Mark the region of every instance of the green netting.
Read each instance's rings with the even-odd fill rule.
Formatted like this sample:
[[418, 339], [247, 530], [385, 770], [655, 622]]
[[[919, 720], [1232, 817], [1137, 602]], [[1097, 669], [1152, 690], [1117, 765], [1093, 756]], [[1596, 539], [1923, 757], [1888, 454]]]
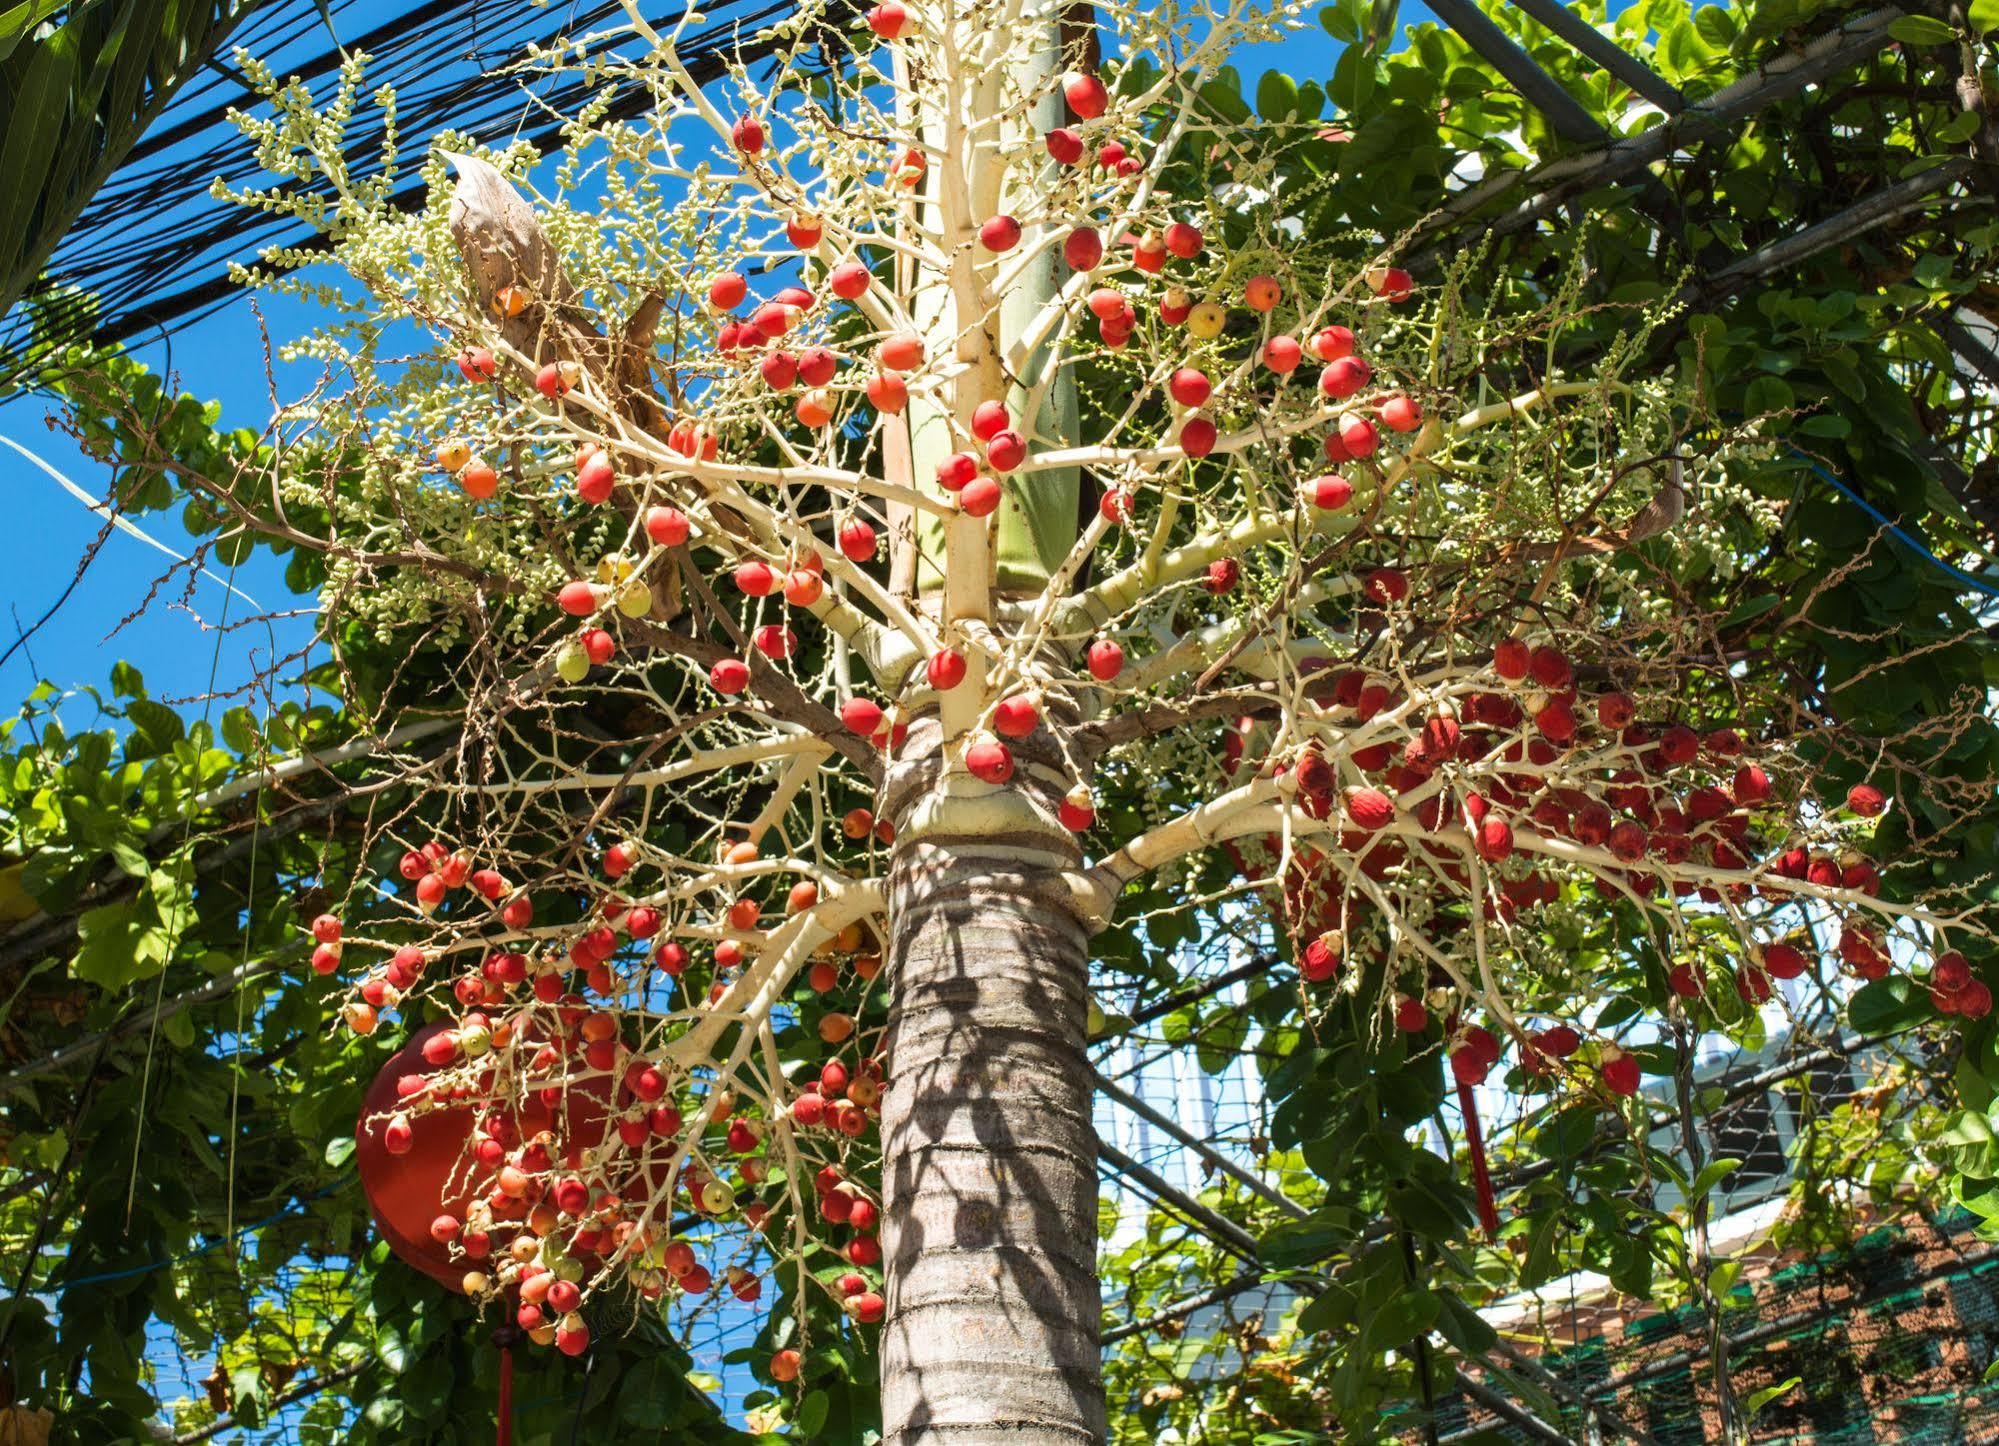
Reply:
[[[1844, 1249], [1793, 1262], [1766, 1263], [1759, 1278], [1736, 1289], [1724, 1318], [1734, 1395], [1745, 1402], [1774, 1387], [1793, 1382], [1754, 1411], [1750, 1431], [1758, 1443], [1810, 1442], [1818, 1446], [1932, 1446], [1999, 1441], [1999, 1381], [1987, 1385], [1984, 1374], [1999, 1356], [1999, 1254], [1971, 1235], [1974, 1218], [1961, 1212], [1944, 1221], [1877, 1228]], [[1719, 1416], [1707, 1352], [1707, 1321], [1695, 1308], [1637, 1313], [1609, 1302], [1575, 1307], [1548, 1323], [1535, 1357], [1543, 1377], [1527, 1388], [1519, 1371], [1474, 1368], [1473, 1375], [1512, 1407], [1577, 1442], [1628, 1440], [1619, 1423], [1664, 1446], [1691, 1446], [1720, 1439]], [[1547, 1437], [1463, 1391], [1438, 1403], [1437, 1437], [1444, 1442], [1546, 1442]]]

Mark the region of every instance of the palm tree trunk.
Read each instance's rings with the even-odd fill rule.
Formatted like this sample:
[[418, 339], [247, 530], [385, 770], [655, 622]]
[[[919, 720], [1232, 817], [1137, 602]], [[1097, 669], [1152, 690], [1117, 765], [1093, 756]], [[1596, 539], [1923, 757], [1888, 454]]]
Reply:
[[891, 1006], [883, 1119], [883, 1240], [888, 1312], [880, 1345], [885, 1446], [949, 1443], [953, 1446], [1080, 1446], [1105, 1440], [1096, 1270], [1096, 1144], [1085, 1055], [1088, 937], [1063, 878], [1075, 862], [1075, 846], [1046, 813], [1052, 797], [1023, 808], [1033, 789], [936, 797], [934, 721], [909, 743], [887, 790], [900, 833], [889, 877]]

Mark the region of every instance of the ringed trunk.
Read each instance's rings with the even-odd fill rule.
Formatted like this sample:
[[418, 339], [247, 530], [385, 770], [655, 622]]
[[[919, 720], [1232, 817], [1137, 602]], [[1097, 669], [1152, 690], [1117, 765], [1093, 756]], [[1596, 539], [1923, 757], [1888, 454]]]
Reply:
[[889, 1084], [883, 1101], [883, 1243], [887, 1312], [881, 1342], [883, 1426], [886, 1446], [1086, 1446], [1107, 1436], [1099, 1353], [1100, 1298], [1096, 1275], [1097, 1149], [1086, 1047], [1088, 933], [1065, 881], [1077, 850], [1033, 785], [997, 794], [957, 773], [950, 793], [937, 792], [938, 726], [919, 719], [885, 794], [898, 836], [888, 878], [890, 1020], [886, 1046]]

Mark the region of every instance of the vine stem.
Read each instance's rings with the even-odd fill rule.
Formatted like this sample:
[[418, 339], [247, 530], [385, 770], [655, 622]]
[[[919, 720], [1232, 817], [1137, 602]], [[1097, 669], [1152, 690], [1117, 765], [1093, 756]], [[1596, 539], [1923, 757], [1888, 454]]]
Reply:
[[[1721, 1419], [1723, 1440], [1731, 1446], [1745, 1446], [1749, 1439], [1747, 1424], [1732, 1388], [1728, 1347], [1719, 1298], [1713, 1293], [1709, 1269], [1711, 1257], [1709, 1227], [1712, 1186], [1689, 1193], [1689, 1263], [1692, 1286], [1703, 1307], [1707, 1326], [1711, 1378]], [[1674, 1077], [1682, 1145], [1687, 1157], [1689, 1182], [1697, 1181], [1707, 1162], [1695, 1118], [1693, 1099], [1693, 1053], [1685, 1013], [1676, 1005], [1672, 1013], [1676, 1056]]]

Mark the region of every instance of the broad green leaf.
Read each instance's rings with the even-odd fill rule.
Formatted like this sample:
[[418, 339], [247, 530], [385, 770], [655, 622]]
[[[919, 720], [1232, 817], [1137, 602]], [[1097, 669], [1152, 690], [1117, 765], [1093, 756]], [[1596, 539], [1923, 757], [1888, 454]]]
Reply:
[[1906, 14], [1898, 17], [1888, 25], [1888, 31], [1895, 39], [1909, 45], [1928, 46], [1953, 43], [1957, 37], [1957, 31], [1946, 22], [1929, 16], [1914, 14]]
[[1744, 1399], [1743, 1406], [1746, 1414], [1753, 1416], [1763, 1408], [1802, 1384], [1802, 1377], [1793, 1376], [1781, 1382], [1754, 1391]]
[[1742, 1164], [1740, 1158], [1718, 1157], [1705, 1163], [1693, 1182], [1690, 1193], [1692, 1198], [1697, 1200], [1709, 1194], [1720, 1181]]
[[1291, 121], [1297, 108], [1298, 88], [1292, 78], [1278, 71], [1266, 71], [1258, 83], [1256, 93], [1256, 108], [1259, 115], [1266, 120], [1280, 122]]
[[799, 1433], [809, 1440], [817, 1436], [824, 1427], [831, 1403], [827, 1393], [822, 1390], [813, 1390], [806, 1395], [799, 1408], [796, 1423]]

